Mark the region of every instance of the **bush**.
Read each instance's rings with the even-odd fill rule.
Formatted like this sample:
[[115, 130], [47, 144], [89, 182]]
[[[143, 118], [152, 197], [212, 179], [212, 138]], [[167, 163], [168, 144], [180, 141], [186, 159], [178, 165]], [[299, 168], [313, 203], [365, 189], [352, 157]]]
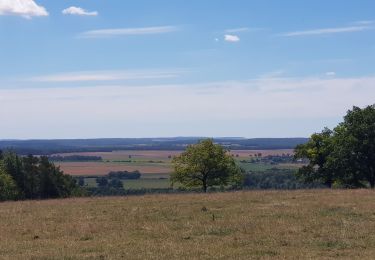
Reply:
[[245, 175], [244, 184], [244, 188], [253, 189], [292, 189], [315, 188], [323, 188], [327, 186], [317, 182], [307, 184], [299, 180], [296, 176], [296, 171], [288, 169], [280, 169], [274, 168], [261, 172], [250, 172]]
[[19, 194], [18, 191], [17, 187], [14, 181], [11, 176], [7, 174], [2, 170], [0, 170], [0, 201], [10, 200], [14, 200], [17, 199]]
[[129, 171], [115, 171], [117, 172], [111, 171], [113, 172], [108, 173], [108, 177], [111, 179], [140, 179], [141, 175], [139, 171], [127, 172]]

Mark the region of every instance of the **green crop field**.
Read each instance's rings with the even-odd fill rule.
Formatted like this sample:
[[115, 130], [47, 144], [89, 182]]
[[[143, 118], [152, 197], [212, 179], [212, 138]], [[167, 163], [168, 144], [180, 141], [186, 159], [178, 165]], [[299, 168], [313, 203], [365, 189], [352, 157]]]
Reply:
[[7, 259], [243, 259], [373, 259], [375, 252], [375, 192], [371, 190], [301, 190], [297, 191], [261, 191], [203, 194], [156, 195], [125, 197], [86, 198], [40, 201], [8, 202], [0, 203], [0, 259]]

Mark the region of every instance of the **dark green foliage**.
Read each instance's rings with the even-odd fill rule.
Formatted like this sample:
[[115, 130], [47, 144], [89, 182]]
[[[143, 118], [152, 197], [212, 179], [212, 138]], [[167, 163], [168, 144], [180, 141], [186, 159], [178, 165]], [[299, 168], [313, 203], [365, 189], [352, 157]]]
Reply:
[[140, 172], [136, 170], [137, 171], [130, 172], [126, 171], [122, 171], [112, 172], [108, 173], [108, 177], [110, 178], [127, 179], [139, 179], [141, 176]]
[[[2, 179], [7, 181], [8, 187], [12, 187], [13, 183], [16, 190], [12, 199], [36, 199], [59, 198], [68, 197], [74, 195], [78, 195], [80, 192], [74, 180], [71, 176], [63, 174], [61, 170], [52, 163], [48, 161], [48, 157], [35, 157], [31, 155], [24, 157], [20, 157], [11, 152], [6, 152], [1, 159], [1, 168], [2, 176], [9, 176]], [[0, 191], [0, 196], [4, 196], [4, 191]]]
[[97, 182], [98, 187], [104, 187], [108, 186], [108, 178], [106, 177], [100, 177], [96, 179], [96, 184]]
[[307, 158], [309, 161], [308, 165], [302, 167], [298, 172], [298, 176], [304, 181], [308, 183], [315, 181], [323, 182], [329, 187], [331, 187], [336, 178], [335, 177], [335, 170], [331, 168], [328, 163], [329, 157], [333, 149], [333, 131], [326, 128], [320, 133], [316, 133], [311, 136], [309, 141], [305, 144], [299, 145], [295, 148], [295, 158], [298, 159], [303, 158]]
[[285, 169], [280, 169], [275, 168], [264, 171], [258, 172], [250, 172], [245, 174], [244, 183], [244, 188], [247, 189], [293, 189], [316, 188], [321, 188], [326, 187], [322, 184], [318, 183], [309, 183], [307, 184], [301, 181], [296, 177], [295, 170]]
[[353, 107], [344, 118], [344, 121], [337, 126], [333, 131], [326, 129], [321, 133], [312, 135], [309, 142], [305, 144], [297, 146], [296, 151], [296, 158], [305, 158], [309, 159], [309, 164], [301, 169], [298, 174], [301, 178], [308, 182], [316, 180], [323, 181], [328, 185], [335, 184], [341, 187], [345, 187], [352, 188], [369, 186], [375, 188], [375, 104], [364, 108]]
[[85, 183], [84, 177], [79, 177], [78, 180], [78, 185], [82, 187], [83, 185], [84, 187]]
[[18, 194], [18, 189], [12, 177], [8, 174], [2, 169], [0, 167], [0, 201], [10, 200], [14, 200], [18, 198], [19, 192]]
[[109, 187], [112, 187], [118, 189], [123, 189], [123, 182], [119, 179], [111, 179], [108, 184]]

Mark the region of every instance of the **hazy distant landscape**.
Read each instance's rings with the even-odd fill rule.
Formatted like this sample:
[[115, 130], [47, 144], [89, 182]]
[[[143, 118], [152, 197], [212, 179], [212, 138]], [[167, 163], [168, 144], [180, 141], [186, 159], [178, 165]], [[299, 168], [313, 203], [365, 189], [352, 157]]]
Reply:
[[[154, 138], [132, 139], [102, 139], [80, 140], [16, 140], [0, 141], [0, 149], [10, 149], [25, 155], [29, 153], [47, 155], [64, 173], [78, 178], [83, 177], [85, 187], [97, 187], [96, 177], [104, 176], [113, 171], [139, 171], [141, 175], [140, 179], [123, 181], [124, 189], [166, 189], [170, 188], [169, 174], [173, 171], [172, 162], [173, 157], [181, 154], [188, 145], [193, 144], [203, 138], [193, 137], [181, 137], [179, 138]], [[230, 153], [244, 170], [260, 172], [274, 168], [296, 170], [301, 164], [292, 164], [293, 148], [297, 145], [307, 142], [308, 138], [261, 138], [257, 139], [235, 138], [214, 138], [215, 142], [229, 149]], [[274, 163], [270, 160], [265, 160], [269, 156], [290, 157], [288, 163]], [[260, 154], [259, 160], [263, 158], [263, 162], [250, 162]]]
[[[182, 151], [190, 144], [195, 144], [197, 141], [208, 137], [180, 137], [174, 138], [115, 138], [93, 139], [68, 139], [46, 140], [0, 140], [0, 149], [11, 149], [22, 155], [33, 154], [46, 155], [59, 153], [82, 152], [108, 152], [126, 150], [173, 150]], [[297, 145], [307, 142], [309, 138], [255, 138], [251, 139], [243, 138], [232, 138], [214, 138], [215, 142], [222, 145], [228, 149], [233, 150], [264, 150], [287, 149], [293, 149]]]

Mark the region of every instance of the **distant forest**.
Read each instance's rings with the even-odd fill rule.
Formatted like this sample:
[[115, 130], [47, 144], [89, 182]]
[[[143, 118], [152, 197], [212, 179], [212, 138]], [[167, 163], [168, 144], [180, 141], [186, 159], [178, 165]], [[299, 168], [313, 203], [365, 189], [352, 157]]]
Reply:
[[[32, 140], [0, 140], [0, 150], [11, 150], [21, 155], [35, 154], [36, 155], [48, 155], [57, 153], [80, 152], [101, 152], [121, 150], [184, 150], [188, 145], [196, 143], [204, 137], [179, 137], [175, 138], [122, 138], [90, 139]], [[306, 143], [309, 138], [256, 138], [252, 139], [238, 138], [214, 138], [215, 142], [231, 150], [249, 150], [294, 149], [297, 145]]]

